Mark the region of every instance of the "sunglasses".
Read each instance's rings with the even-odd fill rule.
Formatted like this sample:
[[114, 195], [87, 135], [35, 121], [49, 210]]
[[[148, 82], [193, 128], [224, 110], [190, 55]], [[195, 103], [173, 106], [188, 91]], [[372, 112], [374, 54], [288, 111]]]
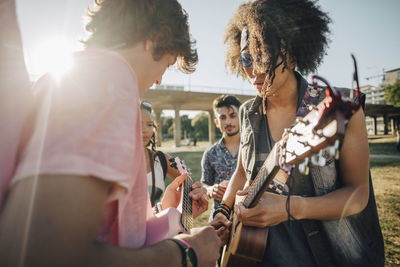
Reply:
[[253, 65], [253, 61], [251, 56], [250, 53], [246, 52], [247, 51], [242, 51], [240, 55], [240, 56], [239, 60], [241, 64], [244, 68], [248, 68], [252, 66]]

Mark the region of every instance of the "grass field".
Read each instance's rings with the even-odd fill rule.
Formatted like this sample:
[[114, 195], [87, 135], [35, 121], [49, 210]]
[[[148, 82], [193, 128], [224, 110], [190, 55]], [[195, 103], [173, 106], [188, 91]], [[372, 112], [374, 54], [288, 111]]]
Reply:
[[[382, 158], [372, 158], [370, 162], [372, 176], [382, 231], [384, 237], [385, 247], [386, 266], [400, 266], [400, 159]], [[370, 148], [371, 154], [383, 154], [400, 155], [395, 149], [396, 137], [380, 137], [370, 140]], [[200, 160], [201, 162], [202, 152], [181, 152], [172, 154], [185, 160], [186, 165], [191, 168], [192, 176], [196, 181], [200, 179], [201, 173]], [[194, 220], [195, 226], [207, 225], [209, 214], [209, 210]]]
[[369, 139], [370, 153], [373, 154], [379, 154], [396, 155], [400, 155], [400, 154], [396, 149], [397, 140], [396, 136], [384, 137], [386, 136], [377, 136]]

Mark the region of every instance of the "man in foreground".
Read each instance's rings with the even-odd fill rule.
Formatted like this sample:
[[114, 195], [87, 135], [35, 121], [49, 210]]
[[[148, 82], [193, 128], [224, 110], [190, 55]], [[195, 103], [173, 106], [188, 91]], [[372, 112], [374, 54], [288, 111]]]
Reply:
[[[3, 200], [0, 218], [0, 266], [181, 266], [187, 263], [186, 253], [190, 251], [191, 261], [197, 261], [198, 266], [212, 266], [218, 257], [219, 240], [212, 226], [196, 229], [191, 235], [183, 234], [146, 248], [146, 221], [153, 216], [147, 189], [146, 171], [141, 134], [141, 117], [138, 97], [154, 83], [159, 84], [166, 69], [175, 63], [182, 72], [192, 73], [197, 60], [197, 51], [193, 49], [187, 22], [187, 15], [176, 0], [105, 0], [96, 2], [96, 9], [88, 12], [91, 21], [85, 27], [92, 34], [85, 42], [87, 49], [74, 54], [72, 68], [62, 76], [57, 77], [50, 73], [43, 76], [34, 86], [35, 100], [26, 117], [26, 123], [21, 139], [17, 135], [20, 149], [11, 183], [5, 185], [9, 196]], [[185, 175], [174, 180], [173, 186], [162, 201], [162, 208], [175, 206], [180, 193], [175, 190], [184, 181]], [[204, 202], [199, 195], [192, 192], [192, 198], [199, 203], [195, 207], [203, 206]]]

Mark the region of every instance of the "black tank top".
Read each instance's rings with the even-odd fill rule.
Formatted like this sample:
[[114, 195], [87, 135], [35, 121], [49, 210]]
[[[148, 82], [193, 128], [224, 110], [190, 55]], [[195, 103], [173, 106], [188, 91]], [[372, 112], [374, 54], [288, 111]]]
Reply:
[[[267, 248], [264, 254], [264, 259], [256, 266], [305, 266], [309, 267], [316, 266], [309, 244], [300, 221], [285, 221], [278, 225], [269, 228], [269, 235], [267, 241]], [[258, 172], [267, 156], [275, 144], [269, 129], [267, 117], [263, 114], [261, 121], [259, 134], [255, 135], [256, 151], [255, 170]], [[305, 175], [301, 174], [296, 166], [292, 170], [287, 182], [291, 195], [310, 196], [315, 196], [314, 192], [311, 175]], [[307, 89], [307, 85], [302, 83], [298, 79], [299, 89], [298, 108]]]

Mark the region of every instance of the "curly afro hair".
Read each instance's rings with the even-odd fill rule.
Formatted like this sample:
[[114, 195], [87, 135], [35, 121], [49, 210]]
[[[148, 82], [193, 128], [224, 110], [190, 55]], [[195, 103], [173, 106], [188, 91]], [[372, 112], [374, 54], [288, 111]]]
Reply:
[[232, 72], [246, 79], [246, 73], [239, 61], [240, 55], [240, 49], [241, 31], [246, 26], [249, 31], [248, 47], [251, 55], [253, 55], [254, 67], [259, 73], [268, 73], [272, 83], [275, 76], [276, 65], [278, 58], [282, 59], [284, 66], [283, 70], [288, 67], [288, 59], [295, 64], [297, 69], [300, 73], [305, 74], [316, 70], [326, 52], [329, 39], [328, 40], [329, 29], [328, 25], [331, 21], [327, 14], [321, 11], [313, 0], [259, 0], [252, 2], [248, 2], [240, 5], [227, 26], [224, 38], [224, 42], [229, 46], [226, 55], [226, 64]]

